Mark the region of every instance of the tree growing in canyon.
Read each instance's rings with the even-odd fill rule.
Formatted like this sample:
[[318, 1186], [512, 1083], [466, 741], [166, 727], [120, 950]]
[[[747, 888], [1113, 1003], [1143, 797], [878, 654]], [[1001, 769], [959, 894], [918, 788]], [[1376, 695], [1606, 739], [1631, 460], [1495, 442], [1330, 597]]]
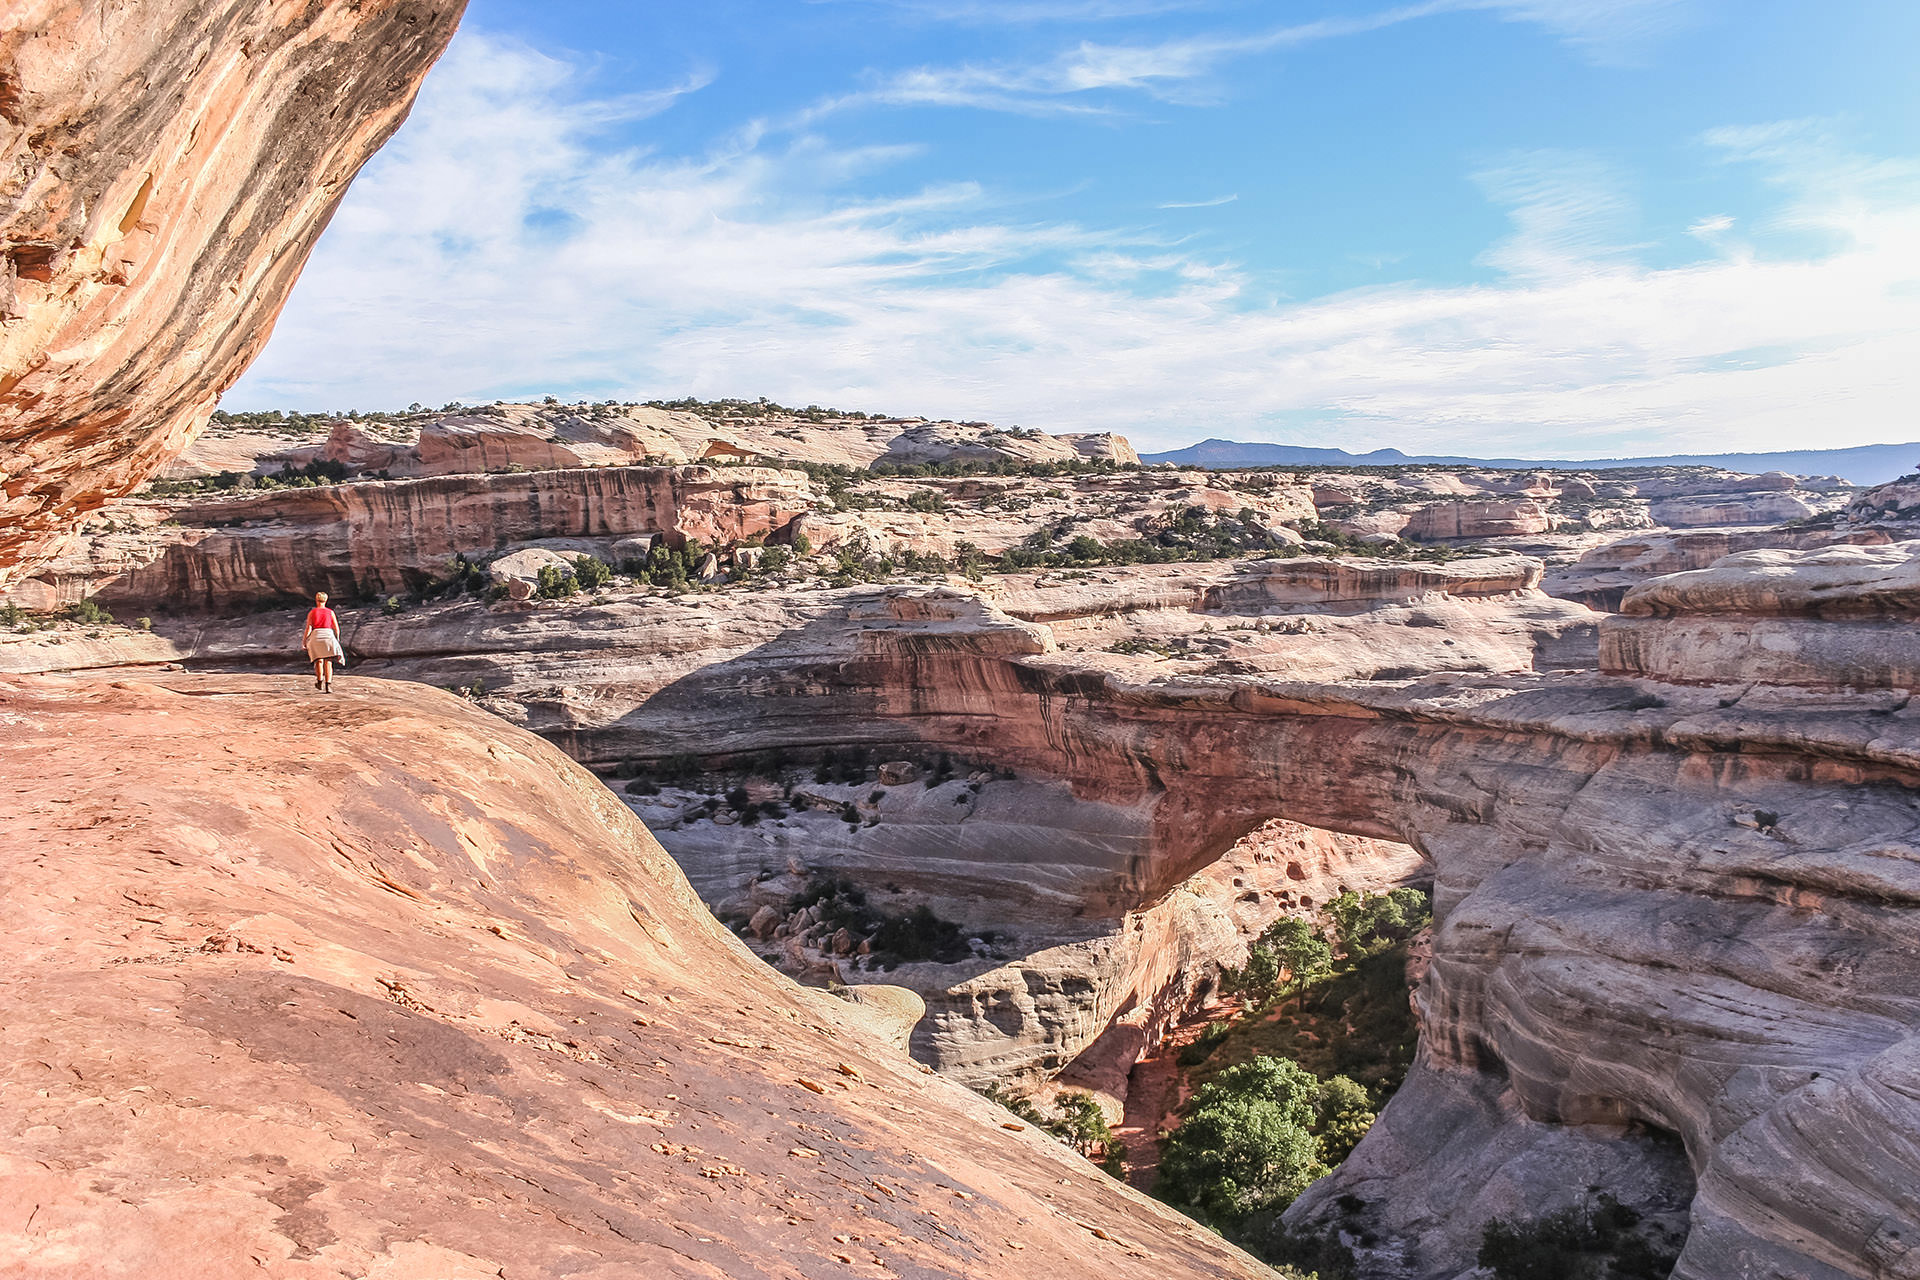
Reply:
[[1257, 1003], [1266, 1003], [1290, 988], [1303, 1001], [1305, 990], [1332, 973], [1333, 951], [1328, 942], [1311, 923], [1298, 917], [1286, 916], [1274, 921], [1250, 945], [1246, 965], [1226, 975], [1229, 986]]
[[1326, 1171], [1313, 1129], [1319, 1119], [1324, 1085], [1295, 1063], [1282, 1059], [1260, 1057], [1229, 1068], [1195, 1094], [1184, 1119], [1164, 1143], [1155, 1195], [1229, 1232], [1255, 1212], [1282, 1209]]
[[1420, 890], [1400, 886], [1383, 894], [1344, 892], [1327, 905], [1327, 916], [1332, 922], [1342, 955], [1350, 961], [1380, 954], [1405, 941], [1428, 923], [1431, 917], [1429, 899]]

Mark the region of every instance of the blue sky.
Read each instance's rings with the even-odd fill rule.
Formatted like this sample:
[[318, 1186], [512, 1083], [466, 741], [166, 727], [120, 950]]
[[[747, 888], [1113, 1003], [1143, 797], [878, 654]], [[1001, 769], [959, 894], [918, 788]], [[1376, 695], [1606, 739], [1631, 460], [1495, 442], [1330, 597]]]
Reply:
[[1911, 67], [1920, 21], [1912, 0], [1422, 0], [1402, 5], [1293, 0], [712, 0], [690, 5], [582, 0], [476, 0], [409, 123], [356, 181], [258, 363], [225, 398], [226, 407], [370, 408], [556, 394], [568, 400], [743, 396], [1068, 430], [1117, 430], [1152, 448], [1214, 436], [1365, 448], [1560, 456], [1830, 446], [1920, 438], [1920, 95]]

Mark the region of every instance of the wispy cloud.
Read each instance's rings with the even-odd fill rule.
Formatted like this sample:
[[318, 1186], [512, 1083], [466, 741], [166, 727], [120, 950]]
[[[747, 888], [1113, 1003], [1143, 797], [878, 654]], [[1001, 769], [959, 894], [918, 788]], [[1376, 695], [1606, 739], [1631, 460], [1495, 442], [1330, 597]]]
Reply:
[[834, 4], [857, 3], [925, 20], [970, 25], [1033, 25], [1047, 23], [1081, 23], [1140, 18], [1211, 7], [1212, 0], [809, 0], [813, 3]]
[[1039, 115], [1108, 113], [1114, 110], [1107, 96], [1129, 92], [1168, 102], [1203, 103], [1218, 99], [1210, 80], [1230, 61], [1266, 52], [1370, 32], [1461, 7], [1461, 0], [1431, 0], [1358, 17], [1319, 20], [1247, 33], [1218, 33], [1131, 44], [1084, 42], [1038, 62], [924, 66], [875, 77], [867, 88], [823, 100], [790, 123], [804, 127], [834, 113], [870, 106], [924, 106], [961, 107]]
[[1221, 196], [1206, 200], [1187, 202], [1171, 202], [1161, 203], [1157, 207], [1164, 210], [1183, 209], [1194, 209], [1218, 207], [1237, 201], [1240, 197], [1235, 193]]
[[1473, 175], [1490, 202], [1507, 209], [1514, 233], [1482, 255], [1482, 262], [1515, 277], [1547, 277], [1587, 269], [1606, 261], [1621, 261], [1638, 246], [1627, 243], [1638, 212], [1626, 194], [1626, 177], [1594, 155], [1567, 150], [1535, 150], [1510, 154]]
[[739, 144], [693, 159], [601, 150], [606, 105], [572, 97], [572, 68], [467, 32], [431, 78], [412, 122], [357, 182], [296, 290], [267, 352], [230, 399], [233, 405], [367, 406], [547, 393], [593, 396], [750, 395], [1071, 429], [1120, 429], [1151, 445], [1214, 435], [1271, 438], [1280, 422], [1296, 440], [1428, 450], [1579, 454], [1789, 445], [1814, 430], [1835, 446], [1912, 433], [1920, 326], [1920, 203], [1910, 163], [1847, 155], [1810, 127], [1718, 131], [1710, 153], [1761, 172], [1779, 196], [1770, 218], [1742, 217], [1751, 244], [1701, 244], [1698, 261], [1653, 269], [1632, 248], [1639, 219], [1623, 175], [1580, 153], [1525, 153], [1487, 165], [1479, 180], [1511, 218], [1511, 233], [1487, 253], [1502, 275], [1480, 286], [1389, 285], [1301, 302], [1273, 302], [1271, 283], [1204, 254], [1104, 228], [1029, 218], [974, 184], [946, 184], [875, 199], [869, 182], [837, 187], [830, 176], [888, 163], [886, 152], [838, 151], [824, 142]]
[[[1681, 23], [1697, 0], [1421, 0], [1357, 16], [1324, 18], [1243, 32], [1220, 31], [1126, 44], [1085, 41], [1043, 60], [916, 67], [873, 77], [868, 87], [822, 100], [786, 124], [803, 128], [840, 111], [876, 106], [922, 106], [978, 109], [1040, 116], [1110, 114], [1117, 109], [1106, 97], [1129, 92], [1168, 102], [1198, 104], [1220, 100], [1214, 80], [1231, 61], [1326, 41], [1354, 37], [1437, 16], [1478, 12], [1539, 25], [1601, 60], [1617, 60]], [[892, 1], [913, 11], [946, 18], [1026, 15], [1093, 20], [1192, 7], [1188, 5], [1113, 2], [1014, 4], [993, 7], [956, 0]]]

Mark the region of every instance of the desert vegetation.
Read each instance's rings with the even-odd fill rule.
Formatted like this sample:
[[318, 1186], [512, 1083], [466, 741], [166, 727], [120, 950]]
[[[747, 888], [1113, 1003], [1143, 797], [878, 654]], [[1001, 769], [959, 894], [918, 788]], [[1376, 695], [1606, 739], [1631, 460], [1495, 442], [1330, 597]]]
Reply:
[[1427, 895], [1413, 888], [1398, 888], [1385, 893], [1342, 893], [1312, 919], [1283, 916], [1254, 939], [1244, 965], [1224, 975], [1224, 986], [1242, 1001], [1241, 1015], [1212, 1025], [1176, 1058], [1193, 1090], [1176, 1126], [1164, 1136], [1154, 1194], [1277, 1263], [1291, 1263], [1331, 1279], [1351, 1272], [1351, 1254], [1337, 1240], [1295, 1239], [1277, 1226], [1277, 1216], [1314, 1180], [1338, 1165], [1362, 1138], [1411, 1065], [1417, 1032], [1408, 1003], [1405, 973], [1408, 945], [1430, 920]]

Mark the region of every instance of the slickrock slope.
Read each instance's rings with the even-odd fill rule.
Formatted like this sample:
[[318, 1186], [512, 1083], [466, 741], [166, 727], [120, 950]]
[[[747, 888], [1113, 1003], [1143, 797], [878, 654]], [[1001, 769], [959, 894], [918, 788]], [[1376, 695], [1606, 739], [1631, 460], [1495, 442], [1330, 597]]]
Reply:
[[852, 1029], [832, 997], [798, 988], [746, 954], [710, 920], [670, 860], [601, 785], [549, 747], [437, 692], [368, 682], [324, 702], [303, 695], [294, 679], [180, 677], [81, 684], [46, 678], [0, 684], [0, 867], [10, 960], [0, 984], [1, 1271], [16, 1277], [546, 1277], [1083, 1276], [1148, 1278], [1269, 1274], [1207, 1232], [1104, 1177], [1058, 1145]]
[[0, 587], [22, 561], [41, 556], [81, 516], [140, 484], [182, 449], [260, 348], [310, 249], [360, 166], [404, 119], [423, 76], [453, 33], [465, 0], [362, 0], [271, 6], [237, 0], [158, 0], [133, 6], [106, 0], [14, 0], [0, 21], [0, 319]]

